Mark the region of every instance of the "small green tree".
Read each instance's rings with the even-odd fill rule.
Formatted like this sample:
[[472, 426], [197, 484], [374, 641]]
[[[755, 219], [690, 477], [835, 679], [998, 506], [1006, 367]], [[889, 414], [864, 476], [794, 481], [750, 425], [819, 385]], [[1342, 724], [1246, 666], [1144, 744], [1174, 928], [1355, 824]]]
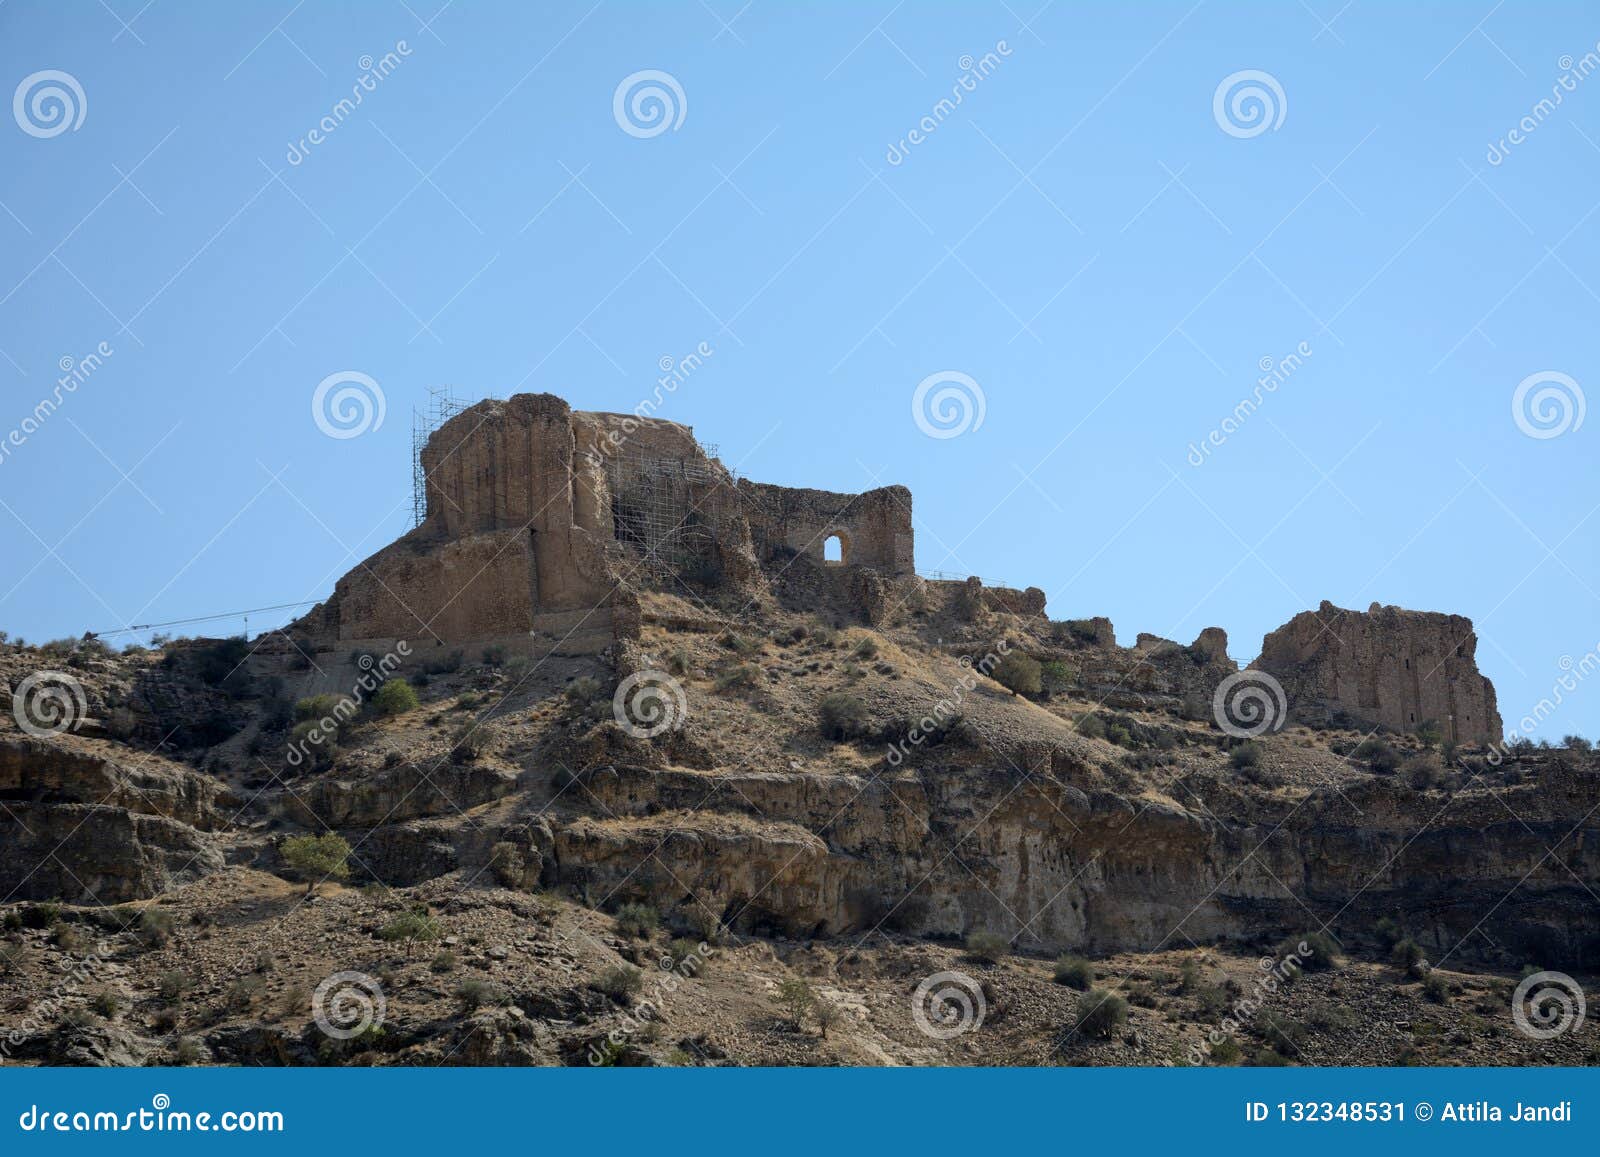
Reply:
[[1411, 977], [1420, 977], [1426, 973], [1426, 953], [1413, 939], [1407, 938], [1397, 942], [1391, 952], [1391, 961]]
[[1072, 684], [1074, 677], [1072, 669], [1065, 663], [1058, 660], [1050, 660], [1041, 664], [1041, 673], [1044, 690], [1052, 694], [1065, 690]]
[[1073, 1027], [1076, 1032], [1086, 1036], [1108, 1040], [1118, 1028], [1127, 1022], [1127, 1003], [1123, 998], [1108, 990], [1099, 988], [1091, 988], [1080, 1000], [1077, 1016]]
[[814, 1018], [818, 1024], [823, 1039], [827, 1039], [831, 1028], [836, 1027], [844, 1021], [844, 1011], [830, 1001], [819, 999], [814, 1009]]
[[417, 708], [419, 701], [415, 691], [409, 682], [404, 679], [390, 679], [383, 684], [371, 700], [373, 713], [381, 717], [394, 716]]
[[348, 841], [332, 832], [319, 836], [297, 836], [286, 839], [280, 849], [287, 864], [306, 878], [307, 886], [306, 896], [310, 897], [321, 880], [330, 877], [345, 878], [349, 871], [347, 861], [351, 850]]
[[1019, 652], [1011, 652], [1004, 657], [993, 673], [993, 678], [1011, 691], [1015, 695], [1038, 695], [1042, 689], [1042, 666], [1038, 661]]
[[779, 986], [778, 1001], [787, 1014], [794, 1028], [798, 1031], [803, 1029], [804, 1019], [813, 1009], [817, 1002], [816, 994], [808, 982], [802, 978], [792, 977], [783, 981]]
[[399, 941], [405, 944], [406, 957], [410, 959], [415, 944], [436, 941], [440, 936], [440, 927], [425, 905], [419, 905], [390, 920], [379, 933], [386, 941]]

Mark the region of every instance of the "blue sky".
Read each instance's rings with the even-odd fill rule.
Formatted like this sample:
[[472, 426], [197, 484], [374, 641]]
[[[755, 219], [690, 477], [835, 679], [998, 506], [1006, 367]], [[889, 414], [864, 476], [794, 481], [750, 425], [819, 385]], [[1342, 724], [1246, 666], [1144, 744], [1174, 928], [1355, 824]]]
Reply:
[[[440, 385], [467, 399], [548, 390], [585, 409], [630, 410], [651, 393], [661, 360], [714, 351], [659, 411], [719, 445], [725, 462], [760, 480], [852, 491], [899, 481], [915, 493], [919, 566], [1045, 588], [1053, 617], [1111, 616], [1125, 644], [1142, 630], [1184, 640], [1218, 624], [1247, 661], [1265, 632], [1324, 599], [1360, 609], [1375, 601], [1470, 615], [1509, 724], [1600, 642], [1595, 453], [1600, 417], [1543, 439], [1524, 434], [1511, 408], [1519, 382], [1548, 373], [1569, 401], [1600, 380], [1600, 76], [1578, 75], [1600, 36], [1592, 6], [1356, 3], [1080, 5], [496, 4], [9, 2], [0, 7], [0, 76], [8, 93], [45, 69], [68, 73], [83, 95], [74, 129], [29, 106], [0, 121], [0, 442], [55, 391], [62, 361], [112, 351], [0, 460], [0, 627], [33, 639], [323, 597], [337, 576], [410, 525], [410, 409]], [[349, 439], [324, 435], [310, 408], [318, 383], [345, 370], [368, 375], [385, 397], [383, 423]], [[983, 422], [952, 438], [924, 434], [910, 408], [918, 383], [939, 373], [964, 374], [983, 396]], [[668, 73], [683, 94], [672, 127], [616, 119], [617, 87], [643, 69]], [[1271, 126], [1214, 114], [1218, 85], [1244, 69], [1271, 75]], [[1276, 362], [1311, 351], [1208, 455], [1192, 455]], [[1600, 734], [1600, 685], [1579, 686], [1539, 735]], [[388, 52], [395, 62], [351, 110], [332, 112]], [[926, 116], [935, 127], [890, 158]], [[1533, 129], [1489, 157], [1526, 116]], [[299, 148], [324, 116], [334, 129]]]

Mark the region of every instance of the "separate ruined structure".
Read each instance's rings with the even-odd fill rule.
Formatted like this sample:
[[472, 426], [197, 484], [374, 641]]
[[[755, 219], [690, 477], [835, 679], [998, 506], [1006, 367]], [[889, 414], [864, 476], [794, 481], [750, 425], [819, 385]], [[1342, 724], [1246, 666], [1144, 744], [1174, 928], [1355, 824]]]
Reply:
[[438, 644], [503, 640], [545, 633], [578, 648], [599, 649], [609, 640], [615, 606], [630, 586], [698, 581], [747, 589], [760, 581], [758, 562], [777, 563], [800, 555], [822, 565], [830, 538], [841, 545], [838, 566], [854, 574], [869, 569], [888, 581], [913, 575], [914, 555], [910, 492], [899, 486], [856, 495], [765, 485], [737, 478], [681, 424], [623, 414], [578, 412], [553, 395], [518, 394], [504, 401], [489, 399], [458, 411], [430, 436], [418, 455], [427, 511], [420, 525], [340, 578], [331, 597], [287, 630], [322, 646], [377, 645], [404, 638]]
[[1413, 611], [1373, 603], [1366, 613], [1339, 608], [1325, 600], [1316, 612], [1304, 612], [1267, 636], [1254, 666], [1274, 676], [1284, 687], [1292, 716], [1307, 723], [1326, 724], [1341, 716], [1359, 723], [1412, 732], [1425, 722], [1436, 725], [1445, 739], [1457, 742], [1488, 742], [1501, 740], [1503, 733], [1493, 684], [1478, 672], [1475, 660], [1476, 638], [1471, 620], [1461, 616]]

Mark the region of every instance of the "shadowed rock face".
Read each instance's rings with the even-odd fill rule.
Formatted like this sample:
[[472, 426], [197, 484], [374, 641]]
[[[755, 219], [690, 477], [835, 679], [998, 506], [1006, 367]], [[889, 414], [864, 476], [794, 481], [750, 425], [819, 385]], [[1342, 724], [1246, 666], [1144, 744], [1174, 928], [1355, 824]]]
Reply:
[[133, 766], [38, 739], [8, 739], [0, 744], [0, 845], [0, 897], [37, 900], [61, 897], [84, 903], [113, 903], [148, 898], [221, 868], [223, 859], [214, 839], [204, 833], [225, 826], [226, 818], [219, 810], [222, 787], [213, 779], [164, 763]]
[[1366, 613], [1339, 608], [1325, 600], [1316, 612], [1304, 612], [1267, 636], [1254, 666], [1276, 677], [1286, 691], [1291, 716], [1306, 723], [1326, 723], [1338, 712], [1358, 721], [1409, 732], [1426, 722], [1434, 722], [1446, 738], [1462, 742], [1489, 742], [1501, 739], [1503, 731], [1492, 683], [1478, 672], [1475, 660], [1476, 638], [1471, 621], [1461, 616], [1412, 611], [1374, 603]]

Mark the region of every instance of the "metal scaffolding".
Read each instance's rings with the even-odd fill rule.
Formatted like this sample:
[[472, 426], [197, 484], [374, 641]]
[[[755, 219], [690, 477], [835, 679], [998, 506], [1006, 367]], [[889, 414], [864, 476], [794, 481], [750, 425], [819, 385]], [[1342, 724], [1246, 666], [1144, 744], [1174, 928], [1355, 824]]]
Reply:
[[413, 527], [421, 525], [427, 514], [427, 481], [422, 459], [422, 452], [432, 434], [451, 418], [468, 408], [470, 403], [455, 398], [450, 387], [429, 388], [429, 401], [426, 408], [413, 407], [412, 416]]
[[693, 566], [715, 561], [714, 546], [720, 527], [740, 500], [732, 476], [708, 456], [703, 461], [661, 457], [629, 442], [608, 458], [605, 465], [616, 540], [638, 549], [651, 558], [671, 567]]

